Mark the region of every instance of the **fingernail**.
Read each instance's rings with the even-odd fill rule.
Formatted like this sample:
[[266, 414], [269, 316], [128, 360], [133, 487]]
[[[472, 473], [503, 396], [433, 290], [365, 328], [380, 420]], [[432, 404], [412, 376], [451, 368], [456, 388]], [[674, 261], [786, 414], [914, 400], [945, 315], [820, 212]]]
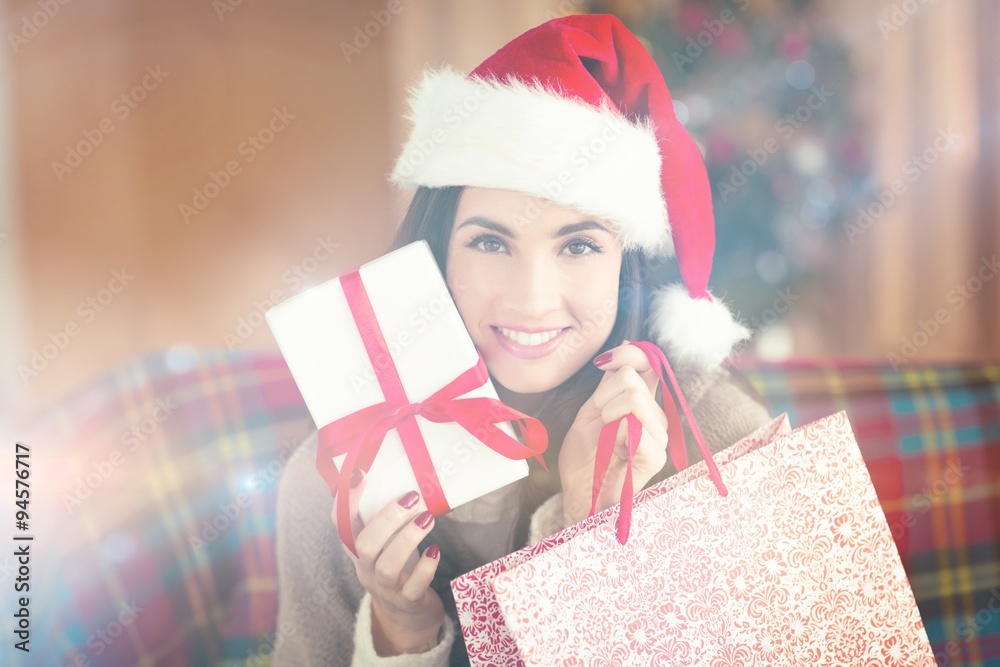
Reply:
[[356, 469], [353, 473], [351, 478], [350, 483], [351, 488], [356, 488], [360, 484], [364, 477], [363, 473], [360, 469]]
[[613, 355], [612, 351], [607, 351], [595, 358], [593, 363], [597, 366], [603, 365], [607, 363], [611, 360]]
[[425, 556], [432, 559], [437, 559], [439, 555], [439, 549], [438, 545], [434, 544], [429, 547], [425, 552]]
[[407, 509], [411, 508], [418, 502], [419, 498], [419, 494], [415, 491], [410, 491], [401, 498], [399, 499], [398, 504], [402, 507]]
[[434, 518], [433, 514], [429, 511], [425, 511], [416, 518], [414, 522], [418, 527], [422, 529], [426, 529], [430, 525]]

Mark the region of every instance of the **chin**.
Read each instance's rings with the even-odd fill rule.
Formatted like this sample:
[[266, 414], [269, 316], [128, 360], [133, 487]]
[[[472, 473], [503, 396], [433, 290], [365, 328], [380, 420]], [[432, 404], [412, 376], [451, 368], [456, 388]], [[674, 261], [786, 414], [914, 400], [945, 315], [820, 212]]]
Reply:
[[505, 363], [497, 367], [489, 366], [491, 374], [503, 387], [512, 392], [523, 394], [535, 394], [549, 391], [557, 387], [567, 380], [579, 369], [560, 364], [560, 369], [552, 368], [553, 362], [544, 365], [527, 363], [515, 364]]

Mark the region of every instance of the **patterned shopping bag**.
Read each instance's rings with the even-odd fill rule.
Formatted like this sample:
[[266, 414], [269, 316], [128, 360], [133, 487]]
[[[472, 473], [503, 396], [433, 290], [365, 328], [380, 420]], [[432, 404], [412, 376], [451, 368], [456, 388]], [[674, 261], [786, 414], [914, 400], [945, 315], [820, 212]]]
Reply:
[[[464, 640], [466, 644], [471, 664], [484, 667], [513, 667], [524, 665], [514, 638], [505, 624], [492, 585], [494, 578], [506, 571], [522, 564], [554, 547], [598, 526], [604, 526], [616, 536], [620, 506], [614, 505], [543, 540], [485, 565], [455, 579], [451, 583]], [[730, 462], [771, 442], [775, 437], [792, 432], [786, 413], [782, 414], [714, 457], [714, 461], [723, 471]], [[653, 498], [701, 477], [708, 479], [708, 469], [705, 461], [701, 461], [642, 491], [635, 496], [636, 505], [640, 506]]]
[[611, 522], [599, 523], [496, 574], [491, 581], [505, 627], [516, 645], [517, 658], [525, 665], [652, 665], [732, 667], [800, 665], [929, 667], [936, 664], [909, 583], [847, 417], [842, 411], [781, 436], [719, 466], [729, 494], [721, 495], [705, 474], [636, 502], [630, 539], [621, 545]]

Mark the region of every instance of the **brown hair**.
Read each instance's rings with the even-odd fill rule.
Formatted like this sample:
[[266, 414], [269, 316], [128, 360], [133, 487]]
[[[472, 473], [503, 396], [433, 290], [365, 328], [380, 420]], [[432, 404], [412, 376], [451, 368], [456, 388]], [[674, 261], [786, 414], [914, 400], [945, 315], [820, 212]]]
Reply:
[[[520, 511], [509, 538], [513, 549], [523, 545], [527, 539], [531, 515], [541, 503], [560, 490], [558, 458], [562, 443], [579, 410], [595, 391], [603, 372], [589, 362], [562, 384], [550, 391], [544, 402], [533, 416], [544, 424], [549, 438], [549, 445], [543, 456], [548, 468], [548, 473], [533, 460], [529, 460], [529, 476], [521, 485]], [[388, 250], [393, 250], [419, 240], [427, 241], [442, 273], [446, 275], [447, 251], [459, 199], [465, 187], [452, 186], [439, 188], [418, 187]], [[645, 322], [649, 307], [651, 283], [657, 282], [652, 275], [652, 267], [643, 252], [630, 250], [623, 253], [619, 284], [617, 316], [611, 332], [601, 352], [618, 346], [625, 340], [648, 340]]]

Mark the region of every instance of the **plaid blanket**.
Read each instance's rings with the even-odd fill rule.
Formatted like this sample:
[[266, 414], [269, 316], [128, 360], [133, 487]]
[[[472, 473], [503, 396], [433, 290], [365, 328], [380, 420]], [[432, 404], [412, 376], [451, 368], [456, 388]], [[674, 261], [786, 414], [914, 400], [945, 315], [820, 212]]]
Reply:
[[[314, 427], [283, 361], [276, 353], [260, 351], [184, 353], [173, 351], [133, 359], [60, 402], [57, 410], [16, 430], [17, 439], [32, 446], [32, 483], [47, 490], [32, 496], [40, 509], [33, 576], [32, 654], [4, 649], [4, 664], [91, 665], [266, 665], [273, 646], [277, 605], [274, 539], [276, 482], [291, 451]], [[842, 409], [847, 410], [898, 545], [940, 665], [1000, 665], [1000, 366], [927, 366], [896, 372], [884, 365], [839, 362], [744, 365], [744, 374], [776, 415], [787, 410], [794, 427]], [[12, 560], [0, 560], [0, 580], [12, 577]]]
[[804, 424], [842, 409], [846, 410], [898, 547], [939, 665], [1000, 666], [1000, 365], [965, 366], [939, 365], [894, 370], [888, 365], [854, 362], [802, 362], [744, 365], [744, 373], [775, 414], [787, 411], [793, 427]]
[[36, 538], [37, 559], [32, 575], [41, 588], [32, 601], [34, 616], [32, 652], [26, 657], [4, 646], [2, 664], [20, 657], [25, 665], [203, 665], [268, 664], [276, 618], [275, 504], [278, 478], [290, 454], [314, 426], [282, 358], [272, 353], [185, 353], [148, 354], [123, 365], [61, 402], [58, 409], [27, 429], [17, 429], [17, 438], [32, 447], [33, 481], [52, 500], [44, 508], [45, 534]]

